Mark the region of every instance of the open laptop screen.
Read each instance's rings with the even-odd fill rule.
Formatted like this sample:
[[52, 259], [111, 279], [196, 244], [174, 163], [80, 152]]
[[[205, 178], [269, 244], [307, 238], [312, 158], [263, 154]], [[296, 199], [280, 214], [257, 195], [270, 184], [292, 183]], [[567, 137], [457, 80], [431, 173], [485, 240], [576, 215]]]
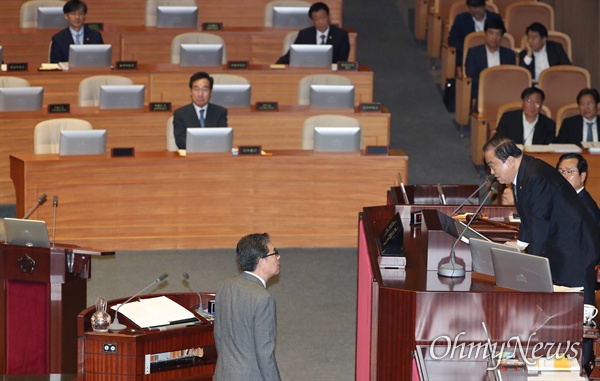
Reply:
[[16, 219], [12, 218], [5, 218], [4, 221], [7, 243], [16, 245], [20, 245], [32, 247], [50, 247], [50, 243], [45, 221]]

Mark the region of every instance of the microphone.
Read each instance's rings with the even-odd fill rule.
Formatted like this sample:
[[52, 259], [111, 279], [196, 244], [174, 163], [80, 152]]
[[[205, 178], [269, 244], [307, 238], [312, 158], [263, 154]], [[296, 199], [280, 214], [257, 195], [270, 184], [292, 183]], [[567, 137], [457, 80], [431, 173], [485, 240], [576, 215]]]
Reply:
[[40, 205], [46, 201], [47, 196], [44, 192], [44, 194], [42, 194], [34, 205], [29, 211], [22, 219], [27, 219]]
[[480, 186], [455, 209], [450, 215], [451, 216], [455, 215], [470, 199], [472, 197], [482, 189], [487, 183], [487, 182], [492, 181], [495, 179], [495, 175], [491, 174], [486, 179]]
[[113, 322], [109, 325], [108, 329], [114, 331], [118, 331], [126, 329], [125, 325], [119, 323], [118, 318], [118, 312], [121, 307], [126, 304], [134, 298], [152, 286], [163, 281], [168, 277], [168, 273], [164, 273], [155, 280], [150, 284], [140, 291], [128, 299], [123, 303], [119, 305], [115, 312], [115, 317]]
[[58, 202], [58, 197], [59, 196], [55, 195], [53, 197], [53, 207], [54, 211], [53, 220], [52, 241], [52, 248], [55, 248], [55, 243], [56, 223], [56, 214]]
[[204, 312], [202, 298], [200, 292], [196, 289], [191, 281], [188, 273], [186, 272], [182, 273], [182, 275], [185, 280], [187, 280], [189, 286], [198, 296], [199, 301], [199, 305], [196, 311], [200, 315], [204, 317], [211, 317], [212, 319], [212, 315], [209, 314]]
[[[475, 218], [472, 218], [467, 224], [457, 239], [454, 243], [451, 250], [450, 261], [446, 263], [440, 265], [438, 269], [438, 275], [446, 277], [465, 277], [465, 270], [464, 266], [456, 263], [455, 258], [455, 248], [458, 243], [466, 232]], [[491, 194], [498, 186], [498, 182], [494, 182], [483, 200], [475, 213], [476, 216], [481, 210], [485, 204], [485, 203]]]

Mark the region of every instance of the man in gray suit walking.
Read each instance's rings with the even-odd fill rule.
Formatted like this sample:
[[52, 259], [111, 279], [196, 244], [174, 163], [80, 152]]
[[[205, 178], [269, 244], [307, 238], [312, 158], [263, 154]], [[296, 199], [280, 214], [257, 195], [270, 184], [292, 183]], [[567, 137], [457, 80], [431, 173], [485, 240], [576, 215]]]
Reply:
[[276, 336], [276, 305], [274, 297], [266, 290], [266, 284], [270, 278], [279, 273], [280, 265], [280, 256], [266, 232], [262, 234], [250, 234], [240, 239], [236, 249], [237, 259], [243, 271], [239, 276], [226, 279], [220, 283], [216, 295], [214, 329], [215, 342], [218, 356], [214, 381], [281, 380], [274, 352]]

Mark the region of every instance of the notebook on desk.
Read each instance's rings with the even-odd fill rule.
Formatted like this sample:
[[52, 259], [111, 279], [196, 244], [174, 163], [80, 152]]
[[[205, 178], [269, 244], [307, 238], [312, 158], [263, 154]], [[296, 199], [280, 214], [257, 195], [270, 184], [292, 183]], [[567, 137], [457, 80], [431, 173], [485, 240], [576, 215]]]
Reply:
[[519, 252], [519, 249], [515, 247], [511, 247], [506, 245], [489, 241], [474, 237], [469, 240], [469, 247], [471, 252], [473, 271], [489, 275], [494, 276], [494, 270], [492, 258], [492, 248], [502, 249], [515, 252]]
[[27, 246], [32, 247], [43, 247], [50, 248], [50, 243], [45, 221], [16, 219], [12, 218], [5, 218], [4, 220], [6, 236], [6, 242], [10, 244]]
[[549, 262], [548, 258], [523, 253], [519, 253], [502, 248], [492, 248], [492, 258], [494, 271], [497, 285], [501, 287], [528, 292], [553, 292], [553, 285]]

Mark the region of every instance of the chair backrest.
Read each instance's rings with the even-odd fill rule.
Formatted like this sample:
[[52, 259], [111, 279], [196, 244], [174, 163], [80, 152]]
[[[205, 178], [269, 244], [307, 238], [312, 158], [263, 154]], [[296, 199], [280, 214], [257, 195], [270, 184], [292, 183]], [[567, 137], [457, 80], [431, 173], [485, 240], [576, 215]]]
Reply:
[[538, 84], [539, 88], [543, 90], [545, 94], [545, 99], [544, 103], [548, 106], [554, 115], [557, 115], [559, 109], [563, 106], [573, 103], [576, 99], [578, 94], [581, 89], [590, 87], [590, 73], [585, 69], [580, 67], [568, 65], [553, 66], [541, 72]]
[[157, 22], [157, 6], [197, 6], [196, 0], [146, 0], [145, 23], [146, 26], [156, 26]]
[[173, 38], [171, 46], [171, 64], [180, 64], [180, 44], [223, 44], [223, 52], [222, 63], [226, 65], [227, 61], [226, 46], [223, 38], [215, 34], [202, 32], [191, 32], [177, 35]]
[[296, 39], [298, 35], [298, 31], [292, 31], [287, 34], [284, 38], [283, 45], [283, 54], [286, 54], [290, 48], [290, 47]]
[[564, 119], [580, 114], [579, 105], [576, 103], [571, 103], [560, 107], [556, 115], [556, 134], [558, 135], [561, 126]]
[[522, 1], [518, 1], [507, 6], [505, 20], [505, 25], [508, 33], [514, 36], [522, 36], [529, 25], [530, 25], [534, 22], [541, 22], [549, 31], [554, 29], [554, 11], [553, 7], [545, 3], [540, 2]]
[[502, 17], [504, 20], [506, 17], [506, 10], [509, 5], [514, 3], [517, 2], [524, 2], [526, 1], [535, 2], [539, 0], [490, 0], [497, 6], [498, 10], [498, 12]]
[[210, 74], [213, 78], [214, 82], [214, 84], [224, 84], [231, 85], [246, 84], [250, 84], [250, 81], [246, 78], [242, 76], [238, 75], [228, 74]]
[[[571, 38], [567, 34], [560, 32], [556, 31], [552, 31], [548, 30], [548, 36], [547, 40], [559, 43], [562, 45], [570, 60], [572, 61], [572, 45]], [[523, 35], [520, 44], [520, 49], [524, 49], [526, 45], [527, 41], [527, 35]]]
[[318, 74], [314, 75], [309, 75], [304, 77], [299, 81], [298, 88], [298, 105], [310, 105], [310, 85], [353, 85], [352, 80], [348, 78], [341, 75], [333, 74]]
[[166, 150], [169, 151], [173, 152], [178, 151], [178, 147], [177, 147], [174, 135], [173, 119], [173, 115], [168, 120], [166, 126]]
[[[498, 109], [497, 116], [496, 120], [500, 120], [501, 116], [506, 112], [511, 111], [518, 110], [522, 109], [522, 101], [514, 101], [516, 102], [511, 102], [500, 106]], [[548, 117], [548, 118], [552, 118], [552, 115], [550, 109], [545, 105], [543, 105], [540, 111], [540, 113]]]
[[302, 149], [307, 150], [312, 150], [314, 147], [314, 127], [360, 127], [360, 121], [357, 119], [349, 116], [330, 114], [324, 114], [310, 117], [305, 120], [303, 126], [303, 134]]
[[[458, 1], [454, 0], [455, 2], [451, 4], [449, 11], [448, 20], [448, 30], [452, 27], [454, 21], [457, 15], [468, 11], [468, 7], [465, 1]], [[496, 4], [488, 1], [485, 6], [486, 10], [491, 12], [498, 13], [498, 8]]]
[[306, 1], [298, 0], [276, 0], [270, 2], [265, 5], [264, 12], [264, 27], [273, 27], [273, 7], [310, 7], [311, 3]]
[[[479, 32], [474, 32], [470, 33], [466, 36], [464, 41], [463, 58], [463, 67], [465, 66], [467, 54], [469, 49], [475, 46], [485, 44], [485, 34], [484, 30]], [[501, 46], [505, 47], [514, 51], [514, 37], [508, 33], [505, 33], [501, 42]]]
[[79, 83], [78, 98], [78, 105], [82, 107], [95, 106], [99, 106], [100, 88], [103, 85], [130, 85], [134, 84], [132, 80], [124, 76], [112, 75], [99, 75], [86, 78]]
[[31, 0], [22, 4], [20, 10], [20, 28], [37, 28], [37, 11], [39, 7], [61, 7], [61, 8], [65, 5], [65, 1], [55, 0]]
[[55, 154], [59, 153], [60, 131], [67, 130], [89, 130], [93, 129], [92, 125], [88, 122], [84, 120], [72, 118], [60, 118], [43, 121], [37, 124], [34, 130], [34, 154]]
[[[484, 117], [487, 121], [489, 131], [495, 131], [497, 124], [498, 108], [502, 105], [519, 99], [521, 92], [526, 88], [531, 86], [532, 80], [530, 72], [525, 68], [514, 65], [501, 65], [495, 67], [487, 68], [482, 71], [480, 75], [478, 94], [478, 113]], [[497, 90], [502, 88], [502, 92]]]
[[18, 77], [14, 76], [1, 76], [0, 79], [0, 88], [15, 87], [29, 87], [30, 85], [29, 81], [23, 78]]

